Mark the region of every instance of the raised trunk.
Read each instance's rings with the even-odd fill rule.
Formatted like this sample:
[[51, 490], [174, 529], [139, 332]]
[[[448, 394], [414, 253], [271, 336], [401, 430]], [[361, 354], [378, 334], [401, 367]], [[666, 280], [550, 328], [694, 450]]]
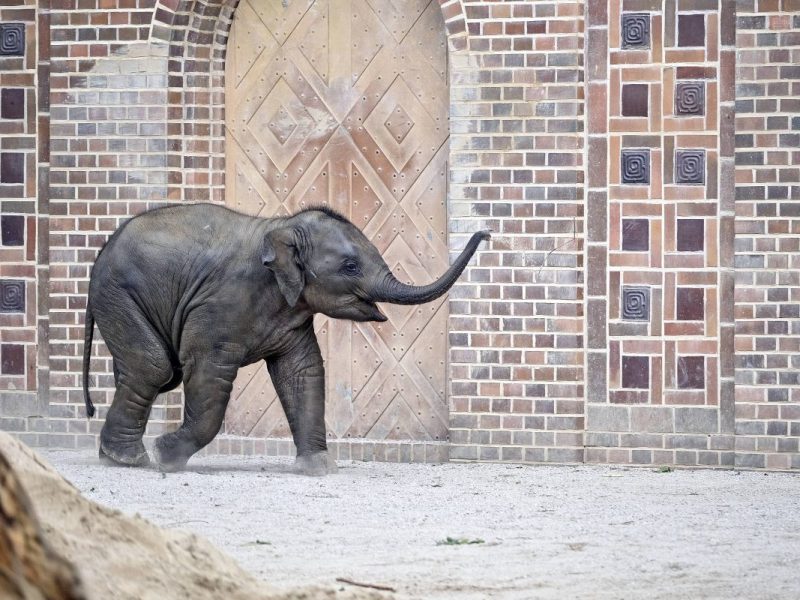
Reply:
[[424, 286], [413, 286], [405, 284], [399, 281], [389, 271], [382, 283], [378, 285], [371, 299], [376, 302], [386, 302], [396, 304], [416, 305], [432, 301], [447, 292], [453, 285], [468, 263], [481, 241], [489, 239], [491, 234], [487, 231], [481, 231], [472, 235], [466, 247], [444, 275], [434, 282]]

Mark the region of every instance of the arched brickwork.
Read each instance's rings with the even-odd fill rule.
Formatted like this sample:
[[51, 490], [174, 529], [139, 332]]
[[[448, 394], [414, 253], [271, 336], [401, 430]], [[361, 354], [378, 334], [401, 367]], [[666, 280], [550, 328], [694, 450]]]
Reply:
[[467, 30], [464, 12], [462, 4], [462, 0], [439, 0], [447, 32], [449, 45], [452, 50], [463, 50], [467, 48]]

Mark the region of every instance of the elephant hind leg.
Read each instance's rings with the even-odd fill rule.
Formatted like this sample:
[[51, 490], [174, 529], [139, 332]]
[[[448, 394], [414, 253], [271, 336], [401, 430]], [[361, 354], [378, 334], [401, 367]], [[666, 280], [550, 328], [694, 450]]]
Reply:
[[173, 379], [173, 370], [164, 345], [141, 314], [133, 308], [127, 314], [123, 335], [110, 335], [105, 339], [113, 357], [116, 391], [100, 435], [100, 456], [126, 466], [139, 466], [149, 463], [149, 458], [143, 444], [142, 439], [151, 408], [161, 388]]
[[210, 360], [204, 360], [193, 366], [190, 372], [185, 373], [184, 382], [185, 404], [183, 423], [176, 431], [164, 434], [157, 439], [155, 445], [156, 458], [162, 469], [172, 471], [182, 469], [192, 455], [212, 441], [221, 428], [229, 398], [238, 369], [238, 365], [222, 365]]
[[138, 392], [125, 384], [118, 384], [112, 404], [109, 410], [101, 433], [99, 454], [101, 458], [106, 458], [116, 463], [128, 466], [141, 466], [149, 463], [149, 458], [144, 446], [142, 439], [152, 404], [158, 392], [156, 388], [146, 389], [142, 386], [138, 386]]

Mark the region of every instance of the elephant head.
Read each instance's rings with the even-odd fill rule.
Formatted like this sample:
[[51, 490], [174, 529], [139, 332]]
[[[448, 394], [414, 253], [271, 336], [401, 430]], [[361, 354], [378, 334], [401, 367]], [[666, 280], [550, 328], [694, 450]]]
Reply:
[[428, 285], [416, 286], [405, 284], [396, 279], [376, 248], [356, 226], [336, 212], [326, 208], [316, 208], [303, 211], [281, 222], [264, 236], [261, 261], [274, 273], [281, 293], [292, 308], [302, 299], [313, 312], [319, 312], [334, 318], [358, 321], [386, 321], [386, 316], [377, 308], [376, 302], [400, 304], [419, 304], [431, 301], [441, 296], [451, 288], [468, 263], [481, 241], [490, 239], [489, 231], [475, 232], [457, 259], [441, 277]]

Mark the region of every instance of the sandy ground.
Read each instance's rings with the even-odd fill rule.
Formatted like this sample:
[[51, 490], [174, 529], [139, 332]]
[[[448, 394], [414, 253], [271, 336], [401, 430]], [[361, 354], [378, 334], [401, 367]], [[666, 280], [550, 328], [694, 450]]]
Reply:
[[380, 600], [386, 593], [349, 586], [311, 586], [300, 583], [290, 589], [277, 589], [248, 571], [202, 536], [177, 528], [163, 529], [136, 515], [131, 516], [87, 499], [34, 451], [5, 433], [0, 432], [0, 597], [4, 600], [22, 599], [123, 600], [310, 600]]
[[[390, 586], [404, 598], [800, 598], [800, 476], [790, 474], [701, 470], [660, 473], [655, 470], [601, 467], [546, 467], [481, 464], [422, 465], [340, 462], [340, 474], [318, 479], [289, 474], [286, 460], [245, 457], [205, 457], [191, 460], [188, 471], [173, 474], [104, 466], [88, 452], [50, 451], [43, 455], [88, 498], [130, 514], [136, 513], [166, 528], [180, 528], [201, 534], [238, 560], [243, 567], [279, 587], [313, 584], [334, 585], [337, 577]], [[440, 544], [449, 537], [477, 543]]]

